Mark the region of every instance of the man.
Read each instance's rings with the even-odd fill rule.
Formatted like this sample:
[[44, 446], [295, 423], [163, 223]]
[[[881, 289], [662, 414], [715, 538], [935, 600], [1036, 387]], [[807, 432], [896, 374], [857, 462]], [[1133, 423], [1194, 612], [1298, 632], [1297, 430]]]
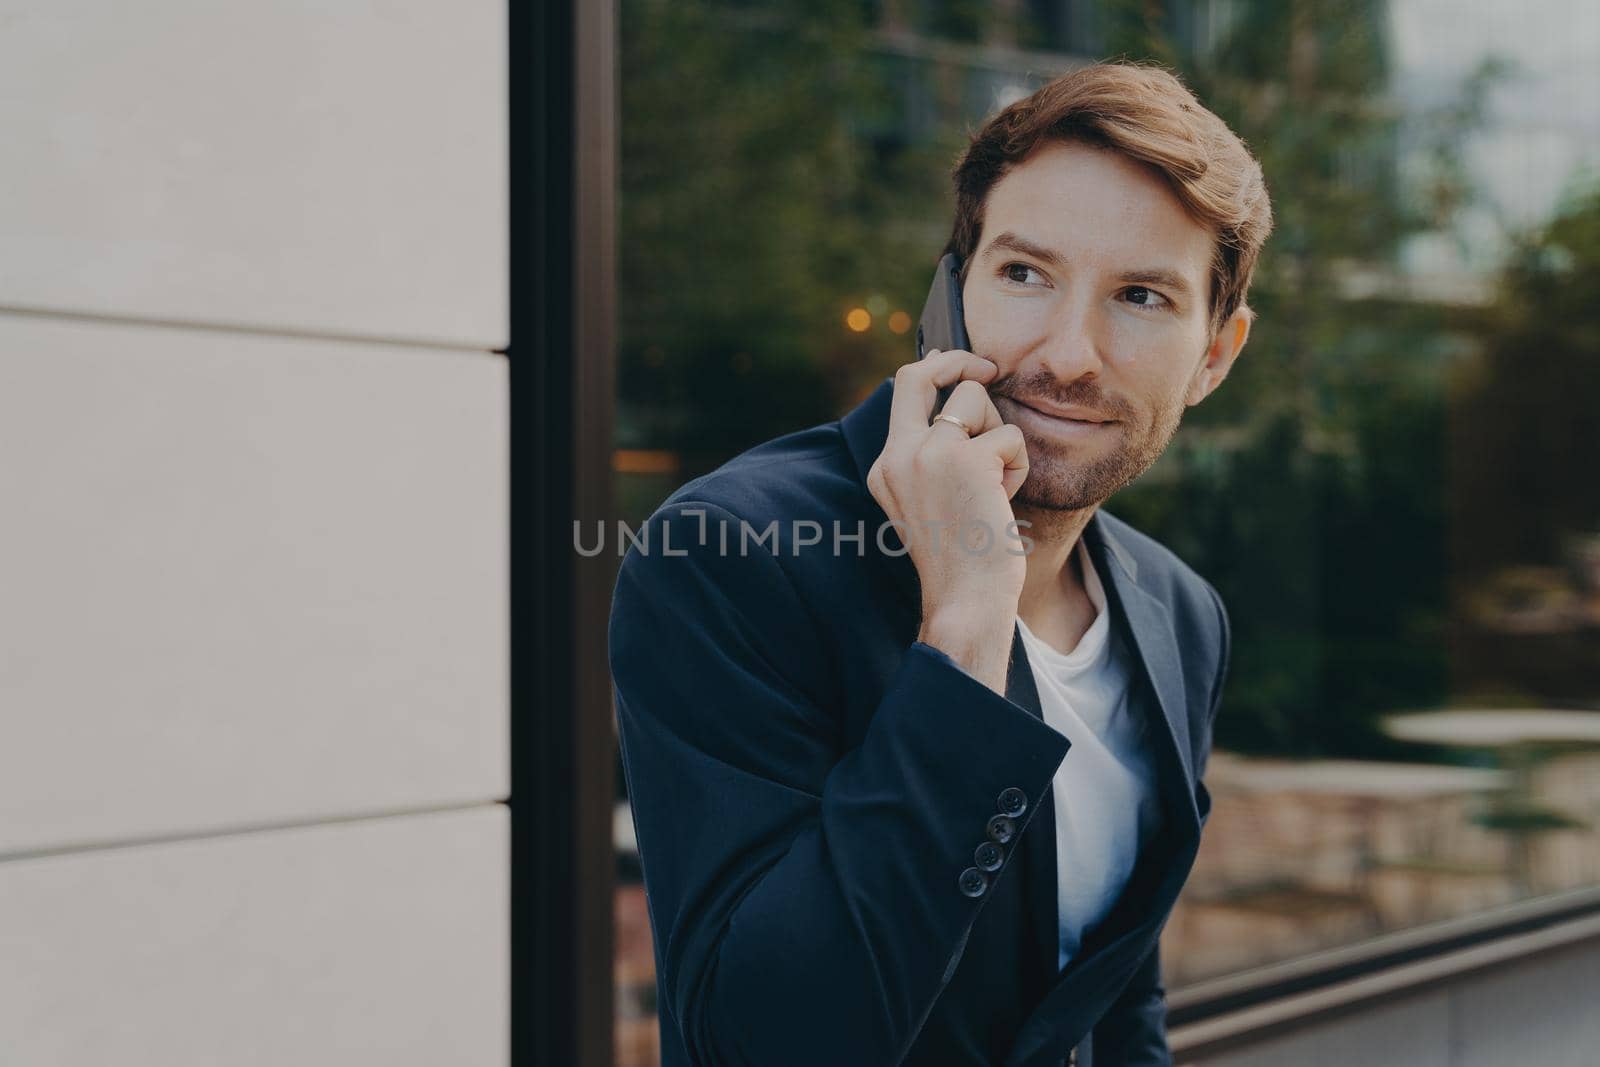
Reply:
[[[683, 486], [658, 511], [624, 561], [615, 592], [609, 646], [624, 760], [655, 940], [664, 1065], [1169, 1064], [1157, 938], [1192, 864], [1210, 804], [1202, 779], [1229, 654], [1229, 620], [1215, 589], [1164, 548], [1099, 508], [1160, 456], [1188, 408], [1221, 384], [1249, 335], [1246, 289], [1272, 218], [1259, 166], [1240, 141], [1172, 76], [1155, 68], [1108, 63], [1072, 72], [1004, 110], [979, 131], [956, 171], [957, 217], [948, 251], [959, 254], [970, 351], [944, 351], [907, 365], [839, 421], [776, 439]], [[934, 419], [938, 389], [954, 388]]]

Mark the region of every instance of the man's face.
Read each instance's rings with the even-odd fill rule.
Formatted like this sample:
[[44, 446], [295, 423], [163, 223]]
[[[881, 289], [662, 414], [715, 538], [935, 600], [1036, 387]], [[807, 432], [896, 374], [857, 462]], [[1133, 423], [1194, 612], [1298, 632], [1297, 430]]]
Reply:
[[965, 320], [974, 350], [1000, 367], [988, 390], [1003, 420], [1024, 432], [1031, 471], [1014, 502], [1037, 508], [1076, 510], [1096, 506], [1149, 468], [1167, 447], [1187, 406], [1198, 402], [1224, 377], [1248, 330], [1244, 312], [1223, 326], [1214, 344], [1208, 329], [1212, 233], [1189, 217], [1174, 194], [1155, 173], [1115, 152], [1077, 143], [1054, 143], [1038, 150], [996, 183], [987, 197], [982, 232], [964, 283]]

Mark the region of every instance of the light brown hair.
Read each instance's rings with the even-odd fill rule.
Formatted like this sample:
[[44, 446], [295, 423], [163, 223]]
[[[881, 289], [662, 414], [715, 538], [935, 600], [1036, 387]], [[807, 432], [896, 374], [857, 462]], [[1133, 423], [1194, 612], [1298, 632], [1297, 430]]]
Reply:
[[1215, 234], [1210, 291], [1210, 331], [1212, 335], [1245, 301], [1259, 253], [1274, 224], [1261, 167], [1240, 138], [1168, 70], [1152, 64], [1113, 61], [1070, 71], [994, 115], [975, 133], [955, 169], [956, 215], [947, 251], [961, 256], [963, 277], [981, 236], [986, 196], [997, 181], [1043, 144], [1075, 140], [1109, 149], [1149, 166], [1166, 180], [1190, 215]]

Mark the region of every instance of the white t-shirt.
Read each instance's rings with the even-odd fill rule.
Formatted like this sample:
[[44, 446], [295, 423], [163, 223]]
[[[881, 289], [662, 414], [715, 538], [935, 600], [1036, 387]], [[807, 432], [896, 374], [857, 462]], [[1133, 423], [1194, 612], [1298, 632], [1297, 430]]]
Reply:
[[1045, 722], [1073, 742], [1053, 780], [1057, 843], [1058, 916], [1060, 935], [1059, 967], [1064, 967], [1076, 953], [1085, 934], [1109, 912], [1133, 871], [1139, 848], [1157, 824], [1159, 812], [1151, 738], [1144, 736], [1128, 702], [1133, 653], [1112, 631], [1104, 590], [1082, 538], [1076, 547], [1088, 596], [1099, 614], [1073, 650], [1064, 653], [1043, 642], [1018, 618], [1019, 627], [1036, 683]]

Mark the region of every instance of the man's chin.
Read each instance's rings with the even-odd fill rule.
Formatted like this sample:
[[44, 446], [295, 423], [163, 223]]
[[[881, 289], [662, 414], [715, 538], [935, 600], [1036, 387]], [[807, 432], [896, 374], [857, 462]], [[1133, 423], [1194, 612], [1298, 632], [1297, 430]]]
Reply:
[[1148, 467], [1131, 463], [1128, 454], [1117, 454], [1089, 464], [1077, 463], [1053, 456], [1043, 456], [1031, 466], [1029, 476], [1013, 498], [1013, 505], [1044, 511], [1071, 512], [1096, 508], [1129, 484]]
[[1112, 494], [1095, 492], [1092, 487], [1080, 484], [1055, 484], [1051, 483], [1035, 486], [1030, 478], [1013, 497], [1013, 505], [1039, 511], [1070, 512], [1096, 508]]
[[1029, 439], [1030, 475], [1013, 498], [1013, 505], [1045, 511], [1070, 512], [1095, 508], [1132, 483], [1152, 467], [1175, 435], [1178, 424], [1175, 419], [1159, 438], [1160, 448], [1148, 448], [1149, 440], [1111, 449], [1086, 459]]

